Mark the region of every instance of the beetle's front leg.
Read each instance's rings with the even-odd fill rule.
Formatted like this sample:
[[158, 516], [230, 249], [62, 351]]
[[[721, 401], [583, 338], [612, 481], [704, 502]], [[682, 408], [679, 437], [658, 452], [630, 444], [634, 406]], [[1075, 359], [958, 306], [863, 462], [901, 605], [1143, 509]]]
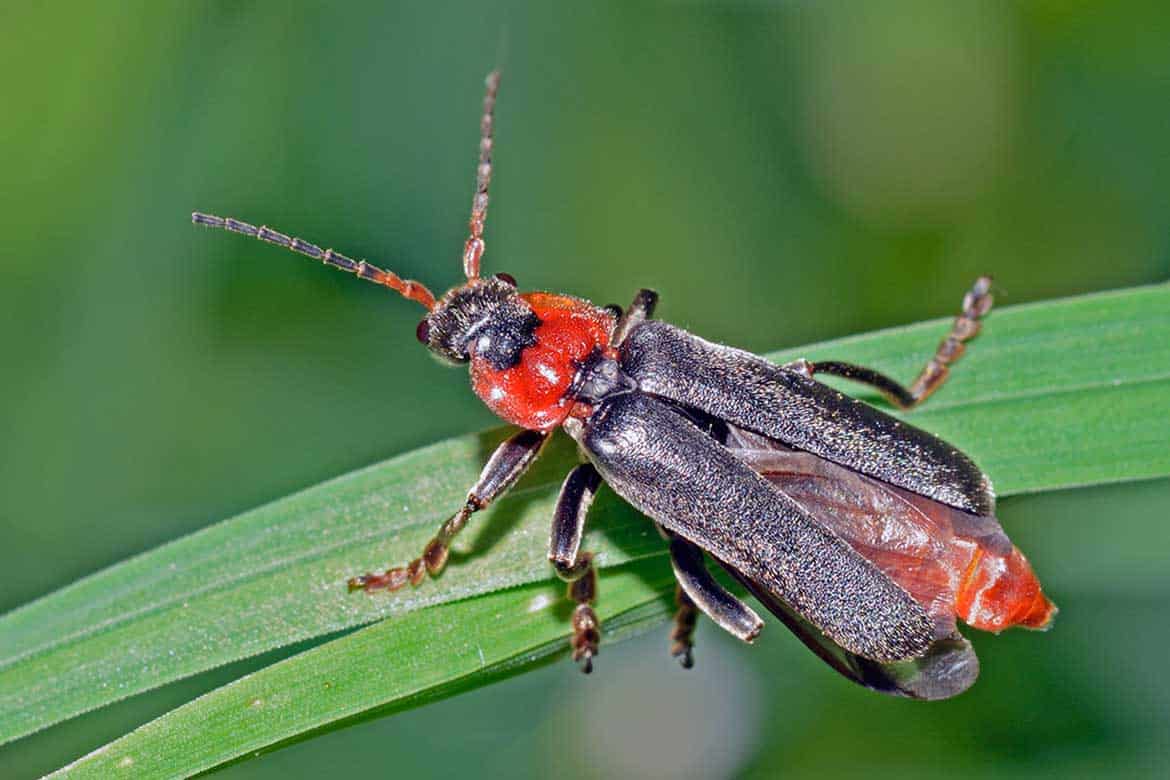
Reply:
[[679, 659], [684, 669], [693, 666], [693, 635], [697, 607], [719, 626], [737, 638], [750, 643], [758, 636], [764, 625], [763, 620], [741, 600], [723, 588], [714, 578], [705, 566], [703, 552], [698, 546], [658, 526], [661, 534], [669, 540], [671, 562], [679, 587], [676, 597], [679, 606], [671, 636], [672, 643], [671, 654]]
[[499, 445], [484, 467], [478, 480], [468, 493], [464, 506], [441, 526], [438, 532], [425, 547], [421, 555], [405, 566], [392, 568], [381, 574], [366, 574], [352, 578], [347, 582], [350, 591], [362, 589], [369, 592], [381, 589], [396, 590], [408, 583], [418, 586], [428, 575], [435, 576], [443, 569], [447, 560], [451, 541], [465, 526], [472, 514], [487, 507], [517, 481], [536, 458], [549, 437], [548, 433], [531, 430], [522, 430]]
[[570, 472], [562, 486], [555, 508], [549, 546], [549, 558], [559, 577], [569, 583], [568, 595], [576, 604], [572, 618], [573, 636], [571, 642], [573, 660], [580, 663], [582, 671], [587, 674], [592, 671], [592, 658], [599, 653], [600, 625], [592, 606], [596, 593], [596, 577], [590, 553], [580, 551], [580, 545], [589, 508], [601, 484], [601, 477], [591, 464], [585, 463], [577, 466]]
[[950, 332], [940, 343], [935, 353], [908, 389], [897, 381], [873, 369], [839, 361], [819, 361], [814, 363], [803, 359], [786, 364], [784, 368], [811, 377], [816, 373], [831, 374], [869, 385], [881, 392], [890, 402], [903, 409], [909, 409], [922, 402], [944, 383], [949, 374], [950, 366], [960, 358], [965, 350], [965, 343], [980, 333], [981, 318], [989, 312], [993, 303], [990, 276], [979, 277], [964, 297], [960, 315], [954, 320]]
[[643, 288], [639, 290], [631, 304], [619, 318], [611, 338], [611, 344], [615, 347], [619, 347], [633, 328], [652, 317], [658, 300], [658, 294], [653, 290]]

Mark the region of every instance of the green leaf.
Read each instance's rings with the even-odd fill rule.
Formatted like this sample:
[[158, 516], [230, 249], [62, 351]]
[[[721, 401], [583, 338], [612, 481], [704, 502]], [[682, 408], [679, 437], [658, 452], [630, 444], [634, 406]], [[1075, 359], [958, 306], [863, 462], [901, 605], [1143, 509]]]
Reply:
[[[564, 587], [546, 581], [415, 612], [393, 621], [384, 621], [236, 680], [175, 710], [54, 774], [73, 778], [144, 777], [183, 777], [322, 730], [324, 726], [338, 727], [415, 706], [518, 673], [563, 653], [570, 606], [564, 599]], [[669, 613], [674, 580], [663, 555], [656, 566], [645, 563], [616, 568], [606, 579], [606, 641], [616, 641], [662, 622]]]
[[[1170, 475], [1170, 408], [1170, 285], [1158, 285], [1000, 309], [991, 315], [984, 330], [955, 369], [953, 379], [909, 418], [916, 424], [955, 443], [971, 455], [992, 478], [1000, 496]], [[896, 377], [913, 377], [944, 328], [935, 323], [879, 332], [773, 355], [777, 360], [834, 358], [876, 366]]]
[[[563, 436], [517, 488], [466, 530], [443, 576], [419, 588], [371, 597], [345, 592], [346, 577], [410, 559], [457, 505], [502, 430], [441, 442], [272, 503], [100, 572], [0, 618], [0, 743], [116, 700], [260, 652], [393, 616], [390, 620], [314, 648], [195, 701], [84, 760], [84, 767], [114, 755], [139, 759], [158, 753], [180, 755], [166, 772], [184, 774], [361, 713], [404, 706], [489, 681], [527, 659], [532, 663], [563, 647], [568, 624], [541, 617], [511, 633], [502, 625], [482, 634], [468, 634], [477, 614], [501, 615], [516, 621], [536, 593], [551, 593], [546, 584], [495, 593], [509, 587], [551, 580], [544, 549], [555, 488], [577, 455]], [[953, 378], [913, 419], [967, 450], [990, 474], [1002, 495], [1170, 474], [1170, 414], [1170, 286], [1162, 285], [997, 310]], [[947, 328], [937, 320], [777, 354], [775, 360], [830, 357], [873, 365], [898, 377], [911, 378]], [[603, 568], [627, 564], [665, 572], [661, 543], [651, 525], [606, 491], [595, 504], [586, 544]], [[371, 644], [393, 642], [413, 658], [396, 680], [392, 667], [377, 685], [348, 687], [326, 696], [298, 686], [297, 664], [317, 664], [315, 674], [342, 678], [343, 668], [360, 668]], [[644, 618], [661, 588], [622, 590], [621, 575], [604, 575], [599, 610], [605, 618], [629, 611]], [[285, 720], [230, 720], [236, 687], [269, 702], [273, 696], [306, 697]], [[478, 636], [486, 670], [464, 666], [467, 636]], [[205, 728], [209, 719], [224, 717], [224, 732]]]

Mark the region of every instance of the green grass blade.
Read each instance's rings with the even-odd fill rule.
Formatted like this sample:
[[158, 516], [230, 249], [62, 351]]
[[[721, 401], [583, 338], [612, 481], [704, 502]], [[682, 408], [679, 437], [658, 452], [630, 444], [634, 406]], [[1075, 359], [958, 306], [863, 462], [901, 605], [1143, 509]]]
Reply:
[[[908, 419], [960, 445], [991, 476], [1000, 496], [1170, 475], [1170, 346], [1170, 285], [1158, 285], [1000, 309], [991, 314], [983, 335], [973, 342], [948, 384]], [[943, 330], [937, 325], [912, 325], [772, 355], [777, 360], [834, 358], [868, 364], [905, 379], [914, 376]]]
[[[346, 577], [413, 557], [441, 520], [459, 503], [501, 430], [445, 441], [287, 497], [117, 565], [0, 617], [0, 742], [11, 740], [91, 709], [237, 659], [390, 616], [401, 616], [370, 631], [421, 619], [460, 626], [451, 610], [470, 597], [551, 578], [544, 551], [554, 489], [576, 456], [563, 436], [519, 487], [466, 531], [444, 576], [418, 589], [374, 597], [345, 593]], [[913, 420], [968, 450], [990, 474], [1002, 494], [1170, 475], [1170, 287], [1162, 285], [998, 310], [949, 383]], [[774, 357], [830, 357], [866, 363], [903, 378], [912, 377], [947, 327], [935, 321], [795, 350]], [[661, 544], [651, 525], [605, 491], [594, 506], [587, 544], [604, 568], [662, 554]], [[336, 701], [321, 699], [322, 713], [329, 716]], [[441, 673], [446, 662], [438, 653], [429, 659]], [[534, 650], [529, 646], [509, 648], [518, 655]], [[372, 698], [348, 703], [369, 708]]]
[[[506, 677], [566, 653], [565, 628], [570, 612], [562, 584], [538, 583], [415, 612], [393, 621], [384, 621], [292, 657], [215, 690], [142, 727], [52, 775], [73, 778], [163, 778], [187, 776], [324, 729], [331, 724], [343, 725], [418, 705]], [[664, 555], [655, 560], [623, 567], [606, 576], [604, 601], [611, 616], [604, 626], [607, 641], [616, 641], [666, 620], [672, 604], [673, 579]]]

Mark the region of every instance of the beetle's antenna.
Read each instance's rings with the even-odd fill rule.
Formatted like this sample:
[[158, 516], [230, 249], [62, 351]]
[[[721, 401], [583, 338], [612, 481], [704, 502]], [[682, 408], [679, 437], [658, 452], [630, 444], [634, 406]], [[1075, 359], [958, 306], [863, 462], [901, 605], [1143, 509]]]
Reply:
[[480, 262], [485, 246], [482, 236], [487, 213], [488, 201], [488, 191], [492, 170], [491, 158], [493, 141], [494, 109], [500, 78], [500, 72], [497, 68], [487, 75], [485, 82], [486, 90], [483, 102], [483, 113], [480, 126], [481, 132], [479, 164], [477, 168], [476, 187], [469, 223], [470, 235], [465, 245], [463, 257], [463, 266], [465, 275], [469, 280], [479, 278]]
[[193, 211], [192, 223], [225, 230], [259, 239], [277, 245], [319, 261], [336, 268], [353, 273], [361, 278], [393, 289], [405, 297], [421, 304], [430, 311], [435, 307], [435, 297], [425, 285], [413, 280], [404, 280], [392, 272], [381, 269], [364, 261], [355, 261], [331, 249], [323, 250], [319, 247], [301, 239], [283, 234], [264, 226], [259, 227], [231, 218], [225, 218]]

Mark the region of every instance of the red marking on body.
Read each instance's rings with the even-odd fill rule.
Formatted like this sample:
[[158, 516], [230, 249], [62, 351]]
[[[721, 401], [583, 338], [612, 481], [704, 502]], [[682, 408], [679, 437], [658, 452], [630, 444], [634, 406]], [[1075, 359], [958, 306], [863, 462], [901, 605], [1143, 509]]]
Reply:
[[973, 515], [828, 462], [807, 453], [780, 450], [759, 455], [754, 467], [825, 526], [830, 528], [909, 593], [936, 621], [941, 636], [952, 631], [956, 617], [974, 628], [997, 632], [1012, 626], [1046, 629], [1056, 612], [1024, 555], [1010, 543], [995, 517]]
[[485, 361], [472, 359], [471, 376], [474, 390], [489, 408], [507, 422], [530, 429], [549, 430], [557, 426], [573, 411], [574, 402], [565, 397], [581, 362], [596, 348], [607, 348], [615, 320], [613, 314], [578, 298], [539, 292], [520, 294], [541, 321], [535, 332], [537, 342], [523, 351], [520, 364], [500, 372]]
[[[1047, 629], [1057, 609], [1043, 593], [1039, 581], [1025, 556], [1009, 541], [994, 517], [977, 517], [904, 490], [889, 488], [897, 491], [905, 502], [916, 510], [909, 515], [930, 539], [929, 543], [918, 546], [921, 567], [933, 571], [935, 581], [941, 575], [945, 577], [945, 594], [955, 615], [969, 625], [978, 629], [997, 632], [1013, 626]], [[913, 578], [889, 570], [890, 576], [904, 586], [914, 585]], [[881, 567], [880, 555], [873, 561]]]
[[[1055, 612], [1055, 607], [1042, 592], [1040, 584], [1023, 554], [1015, 546], [1007, 556], [986, 553], [982, 548], [976, 547], [968, 559], [963, 578], [957, 590], [956, 613], [968, 624], [984, 630], [997, 631], [1015, 625], [1038, 629], [1047, 628]], [[956, 551], [959, 562], [965, 557], [961, 551]]]

